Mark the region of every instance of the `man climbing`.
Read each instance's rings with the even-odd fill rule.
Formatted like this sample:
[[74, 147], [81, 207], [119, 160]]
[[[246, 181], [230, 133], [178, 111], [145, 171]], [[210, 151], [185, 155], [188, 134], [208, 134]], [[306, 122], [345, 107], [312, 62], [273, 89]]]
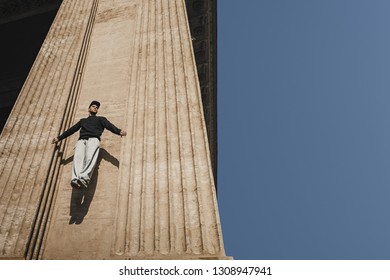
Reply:
[[90, 181], [97, 161], [99, 150], [100, 138], [104, 130], [107, 129], [113, 133], [121, 136], [125, 136], [127, 135], [126, 131], [121, 130], [111, 123], [104, 117], [96, 115], [100, 106], [99, 101], [92, 101], [88, 109], [89, 115], [87, 118], [83, 118], [73, 126], [51, 141], [54, 144], [62, 140], [80, 130], [80, 136], [76, 144], [73, 163], [72, 173], [71, 186], [75, 188], [87, 188]]

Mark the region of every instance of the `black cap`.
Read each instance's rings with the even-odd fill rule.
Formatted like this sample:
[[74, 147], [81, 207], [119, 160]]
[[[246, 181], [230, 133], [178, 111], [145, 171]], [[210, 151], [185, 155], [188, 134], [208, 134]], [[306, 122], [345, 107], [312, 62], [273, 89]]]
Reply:
[[100, 105], [100, 102], [96, 101], [92, 101], [90, 105], [88, 106], [91, 107], [92, 105], [96, 105], [99, 109]]

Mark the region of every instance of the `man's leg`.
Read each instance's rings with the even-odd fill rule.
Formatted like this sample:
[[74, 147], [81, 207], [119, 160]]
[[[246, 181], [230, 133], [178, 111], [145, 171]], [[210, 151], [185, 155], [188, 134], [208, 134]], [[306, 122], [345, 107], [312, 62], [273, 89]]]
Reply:
[[83, 184], [84, 182], [87, 184], [89, 183], [93, 174], [94, 169], [98, 158], [100, 141], [96, 138], [89, 138], [86, 142], [86, 148], [84, 164], [83, 170], [80, 172], [79, 177], [79, 181], [80, 179]]
[[77, 181], [80, 177], [80, 173], [82, 172], [84, 165], [84, 160], [86, 152], [86, 140], [78, 140], [75, 147], [73, 163], [72, 172], [72, 179], [71, 183], [72, 187], [77, 187]]

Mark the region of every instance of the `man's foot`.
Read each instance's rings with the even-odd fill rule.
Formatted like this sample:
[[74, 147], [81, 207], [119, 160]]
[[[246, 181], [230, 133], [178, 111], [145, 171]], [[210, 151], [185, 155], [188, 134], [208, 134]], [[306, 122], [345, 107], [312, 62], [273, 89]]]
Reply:
[[83, 179], [79, 179], [78, 178], [77, 183], [81, 186], [79, 187], [86, 188], [88, 187], [88, 183]]
[[78, 180], [72, 180], [71, 183], [72, 188], [76, 188], [76, 189], [80, 188], [80, 183], [79, 185]]

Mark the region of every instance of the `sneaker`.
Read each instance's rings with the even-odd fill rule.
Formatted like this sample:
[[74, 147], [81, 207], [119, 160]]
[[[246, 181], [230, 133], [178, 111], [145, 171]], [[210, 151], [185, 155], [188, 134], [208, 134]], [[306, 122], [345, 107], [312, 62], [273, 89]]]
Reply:
[[72, 180], [71, 183], [72, 188], [76, 188], [76, 189], [80, 188], [80, 186], [77, 180]]
[[80, 187], [85, 188], [89, 187], [88, 186], [88, 183], [83, 179], [78, 179], [77, 182], [78, 183]]

